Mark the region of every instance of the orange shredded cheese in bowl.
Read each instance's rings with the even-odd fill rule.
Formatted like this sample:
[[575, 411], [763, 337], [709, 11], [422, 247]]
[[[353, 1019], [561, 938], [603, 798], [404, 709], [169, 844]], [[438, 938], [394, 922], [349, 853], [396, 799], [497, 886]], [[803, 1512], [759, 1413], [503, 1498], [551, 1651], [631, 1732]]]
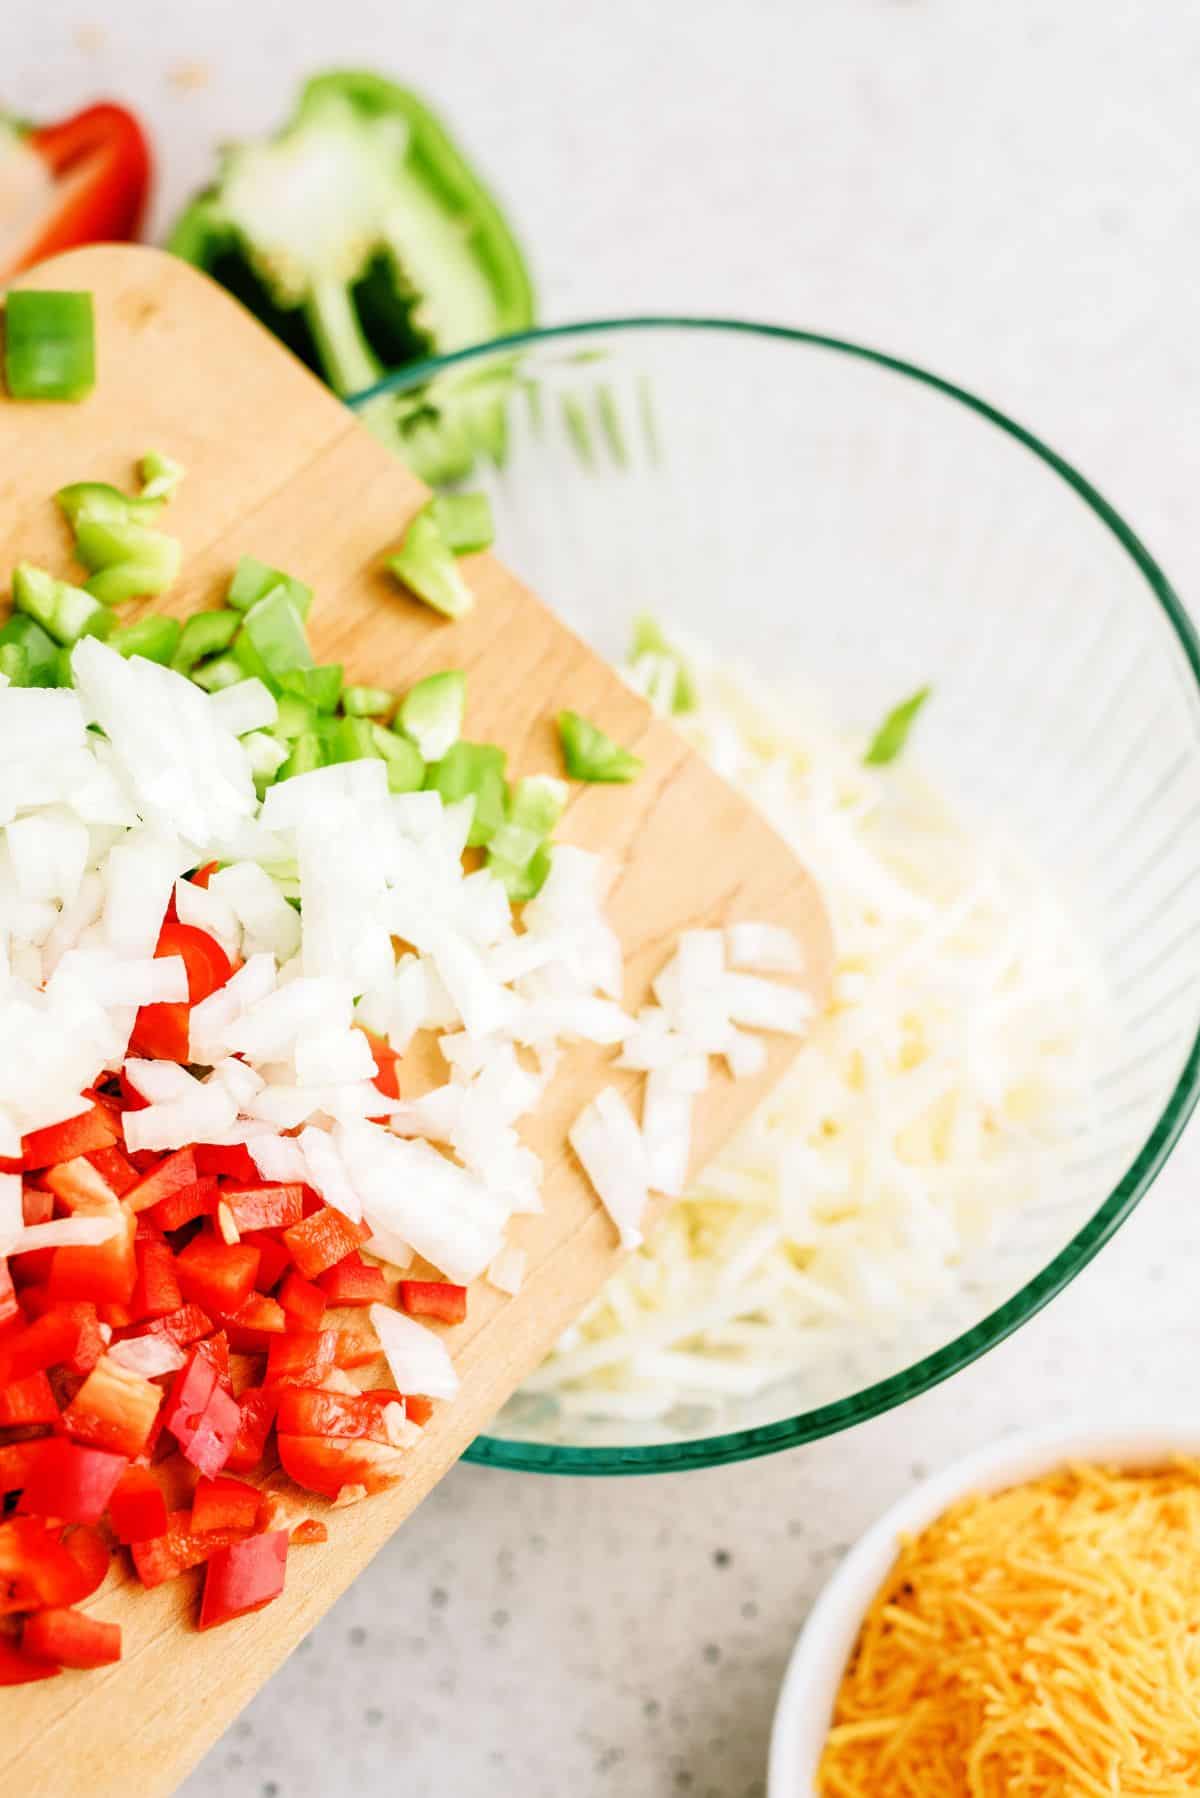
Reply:
[[818, 1774], [819, 1798], [1180, 1798], [1200, 1793], [1200, 1463], [1182, 1459], [1150, 1471], [1121, 1471], [1079, 1464], [1002, 1492], [962, 1499], [919, 1535], [903, 1541], [899, 1557], [868, 1611], [842, 1681]]

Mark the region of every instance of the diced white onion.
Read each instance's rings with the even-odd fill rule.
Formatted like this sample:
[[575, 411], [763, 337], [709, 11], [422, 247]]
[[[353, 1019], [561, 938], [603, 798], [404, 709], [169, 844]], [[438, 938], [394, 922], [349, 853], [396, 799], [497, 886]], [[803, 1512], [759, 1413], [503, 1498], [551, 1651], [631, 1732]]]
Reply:
[[443, 1339], [428, 1328], [409, 1317], [380, 1304], [373, 1304], [369, 1313], [397, 1388], [402, 1393], [452, 1400], [457, 1394], [460, 1382]]

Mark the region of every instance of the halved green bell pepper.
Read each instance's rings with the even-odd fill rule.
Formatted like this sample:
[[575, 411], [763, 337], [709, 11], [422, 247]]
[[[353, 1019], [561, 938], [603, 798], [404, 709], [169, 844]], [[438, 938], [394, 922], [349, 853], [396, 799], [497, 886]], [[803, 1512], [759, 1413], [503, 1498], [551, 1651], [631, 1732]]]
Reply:
[[[433, 113], [414, 94], [371, 72], [331, 72], [309, 80], [289, 121], [273, 138], [237, 143], [224, 150], [215, 183], [190, 204], [171, 231], [168, 248], [220, 280], [341, 395], [363, 392], [395, 368], [523, 329], [534, 323], [534, 298], [527, 264], [506, 218], [484, 183]], [[423, 418], [410, 430], [410, 408], [385, 397], [367, 410], [368, 423], [396, 449], [424, 466], [447, 466], [446, 438], [455, 439], [455, 461], [469, 463], [473, 449], [493, 447], [497, 434], [494, 400], [480, 413], [477, 394], [459, 418]]]

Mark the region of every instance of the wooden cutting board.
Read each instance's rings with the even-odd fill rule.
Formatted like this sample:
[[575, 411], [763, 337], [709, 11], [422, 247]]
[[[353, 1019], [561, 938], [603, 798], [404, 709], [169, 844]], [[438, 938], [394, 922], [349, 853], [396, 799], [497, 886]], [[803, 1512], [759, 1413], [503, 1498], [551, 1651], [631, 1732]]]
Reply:
[[[645, 773], [630, 787], [576, 789], [559, 837], [608, 853], [618, 870], [608, 908], [626, 954], [626, 1004], [638, 1006], [681, 929], [755, 918], [789, 925], [808, 947], [807, 983], [819, 1004], [826, 998], [831, 956], [829, 926], [813, 883], [775, 833], [497, 559], [483, 554], [463, 564], [478, 601], [470, 617], [450, 625], [407, 597], [379, 567], [428, 493], [320, 384], [219, 287], [183, 263], [153, 249], [121, 246], [71, 252], [24, 277], [18, 285], [94, 292], [99, 381], [82, 405], [0, 403], [0, 583], [18, 557], [72, 574], [70, 537], [50, 498], [62, 483], [88, 477], [132, 488], [135, 459], [154, 448], [183, 462], [188, 475], [163, 524], [185, 543], [184, 574], [161, 608], [181, 615], [218, 602], [239, 554], [249, 552], [304, 579], [317, 593], [309, 625], [318, 659], [344, 661], [348, 679], [401, 688], [447, 665], [468, 670], [468, 735], [505, 744], [517, 773], [559, 768], [552, 716], [561, 706], [577, 709], [645, 758]], [[290, 1555], [285, 1596], [262, 1613], [202, 1635], [194, 1629], [199, 1572], [146, 1593], [118, 1563], [86, 1609], [123, 1624], [125, 1657], [117, 1667], [0, 1692], [0, 1789], [31, 1798], [149, 1798], [171, 1791], [487, 1422], [619, 1262], [615, 1233], [565, 1146], [565, 1130], [588, 1096], [612, 1080], [636, 1097], [639, 1077], [612, 1070], [607, 1053], [573, 1052], [526, 1136], [546, 1162], [545, 1216], [517, 1220], [512, 1234], [529, 1252], [529, 1275], [515, 1301], [480, 1283], [451, 1345], [464, 1383], [457, 1402], [439, 1407], [398, 1488], [348, 1509], [305, 1506], [328, 1521], [330, 1543]], [[718, 1074], [698, 1109], [694, 1165], [706, 1162], [784, 1072], [797, 1045], [772, 1037], [765, 1074], [736, 1084]]]

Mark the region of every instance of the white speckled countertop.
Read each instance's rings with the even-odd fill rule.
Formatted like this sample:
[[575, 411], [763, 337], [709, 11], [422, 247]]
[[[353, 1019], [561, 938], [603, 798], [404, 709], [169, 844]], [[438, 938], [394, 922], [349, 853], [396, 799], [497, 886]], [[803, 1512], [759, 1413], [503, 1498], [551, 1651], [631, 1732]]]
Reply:
[[[611, 0], [584, 8], [536, 0], [206, 0], [190, 8], [151, 0], [4, 0], [0, 7], [0, 103], [49, 115], [105, 90], [138, 103], [155, 129], [166, 166], [155, 217], [160, 225], [211, 167], [213, 142], [270, 122], [302, 71], [336, 63], [388, 67], [439, 101], [496, 178], [534, 251], [547, 320], [639, 309], [737, 313], [827, 328], [912, 356], [981, 391], [1071, 456], [1140, 530], [1187, 597], [1200, 574], [1200, 333], [1197, 328], [1200, 11], [1180, 0], [1148, 9], [1132, 0], [1006, 0]], [[784, 1659], [817, 1586], [846, 1543], [923, 1469], [1022, 1424], [1200, 1404], [1200, 1138], [1193, 1132], [1140, 1212], [1064, 1297], [984, 1362], [899, 1412], [827, 1443], [756, 1463], [659, 1480], [551, 1481], [464, 1466], [453, 1472], [185, 1784], [186, 1798], [379, 1798], [384, 1794], [748, 1798], [762, 1795], [767, 1731]]]

